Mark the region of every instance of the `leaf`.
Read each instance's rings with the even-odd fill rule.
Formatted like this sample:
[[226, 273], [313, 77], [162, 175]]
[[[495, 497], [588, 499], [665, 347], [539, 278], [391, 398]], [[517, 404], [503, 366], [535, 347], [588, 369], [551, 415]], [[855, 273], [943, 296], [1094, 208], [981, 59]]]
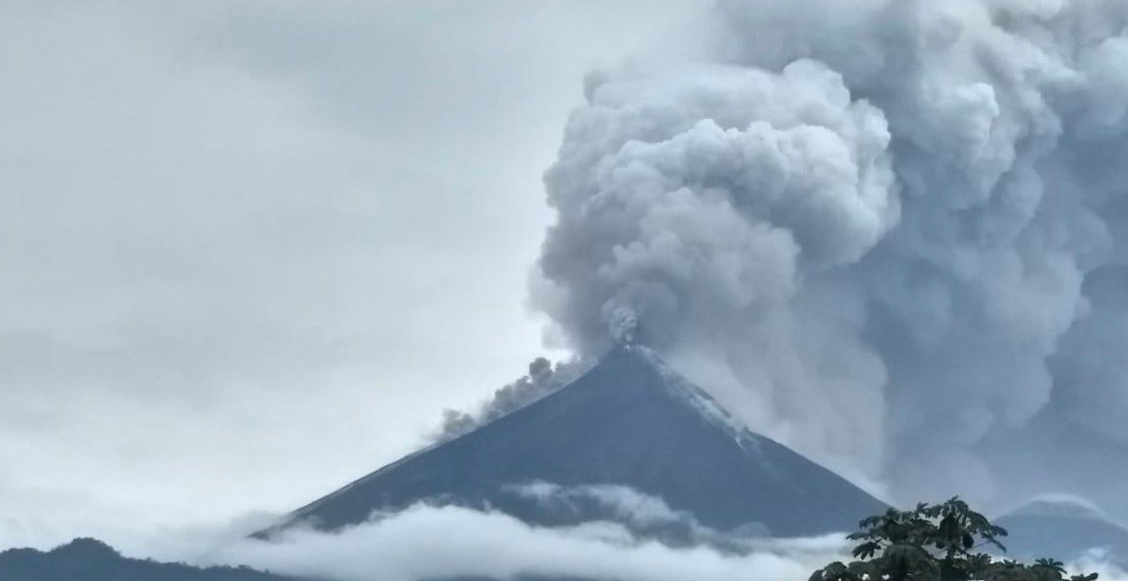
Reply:
[[[973, 551], [977, 545], [990, 544], [1005, 552], [1006, 548], [997, 538], [1007, 536], [1007, 530], [996, 526], [956, 496], [943, 503], [936, 505], [920, 503], [911, 511], [900, 511], [890, 508], [882, 514], [861, 520], [858, 531], [848, 535], [848, 539], [857, 543], [851, 552], [856, 560], [847, 564], [836, 562], [812, 574], [809, 581], [1064, 581], [1066, 573], [1061, 561], [1042, 559], [1029, 566], [1010, 560], [996, 560], [990, 555]], [[1069, 576], [1068, 581], [1097, 581], [1097, 574]]]

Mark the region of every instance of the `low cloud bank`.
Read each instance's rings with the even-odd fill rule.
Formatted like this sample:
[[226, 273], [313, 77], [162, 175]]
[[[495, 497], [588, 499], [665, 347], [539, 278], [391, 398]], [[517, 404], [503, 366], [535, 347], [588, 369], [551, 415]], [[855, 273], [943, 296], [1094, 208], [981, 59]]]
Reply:
[[655, 541], [638, 538], [624, 525], [598, 521], [570, 527], [548, 528], [531, 526], [502, 513], [449, 506], [439, 507], [419, 503], [399, 513], [376, 515], [371, 521], [333, 534], [305, 529], [288, 531], [272, 541], [245, 540], [208, 556], [205, 564], [243, 564], [277, 573], [342, 581], [407, 581], [463, 577], [510, 579], [526, 576], [539, 576], [636, 581], [730, 580], [754, 575], [758, 580], [805, 580], [813, 570], [831, 560], [843, 558], [847, 545], [841, 535], [807, 539], [779, 540], [773, 539], [747, 540], [747, 552], [726, 551], [709, 544], [675, 548]]
[[[500, 512], [420, 503], [399, 512], [375, 514], [368, 522], [336, 532], [290, 529], [269, 540], [243, 539], [196, 561], [200, 564], [246, 565], [276, 573], [338, 581], [415, 581], [425, 579], [475, 578], [508, 579], [540, 577], [627, 581], [727, 581], [744, 577], [767, 581], [804, 581], [814, 570], [830, 562], [849, 559], [850, 543], [840, 534], [809, 538], [776, 539], [710, 530], [658, 498], [619, 486], [564, 487], [547, 482], [517, 486], [511, 490], [554, 504], [596, 499], [616, 507], [617, 522], [592, 522], [566, 527], [535, 527]], [[691, 523], [698, 534], [690, 545], [674, 546], [639, 536], [631, 524]], [[1099, 551], [1092, 551], [1067, 566], [1072, 571], [1099, 572], [1103, 581], [1128, 581], [1128, 575]]]

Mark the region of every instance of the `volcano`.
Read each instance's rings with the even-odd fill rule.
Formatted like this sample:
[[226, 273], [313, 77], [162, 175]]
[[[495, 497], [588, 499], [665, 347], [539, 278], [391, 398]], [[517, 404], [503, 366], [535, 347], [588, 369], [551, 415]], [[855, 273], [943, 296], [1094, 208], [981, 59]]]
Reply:
[[499, 510], [534, 525], [555, 526], [616, 517], [599, 503], [572, 503], [564, 509], [520, 490], [629, 490], [643, 497], [658, 497], [676, 514], [691, 516], [695, 523], [714, 531], [741, 531], [780, 537], [803, 536], [854, 530], [860, 518], [883, 511], [887, 506], [843, 478], [782, 445], [739, 426], [710, 396], [668, 369], [646, 348], [620, 346], [603, 357], [593, 368], [562, 389], [460, 437], [411, 454], [293, 512], [281, 525], [255, 535], [263, 538], [298, 523], [322, 530], [333, 530], [363, 522], [378, 512], [398, 510], [421, 501]]

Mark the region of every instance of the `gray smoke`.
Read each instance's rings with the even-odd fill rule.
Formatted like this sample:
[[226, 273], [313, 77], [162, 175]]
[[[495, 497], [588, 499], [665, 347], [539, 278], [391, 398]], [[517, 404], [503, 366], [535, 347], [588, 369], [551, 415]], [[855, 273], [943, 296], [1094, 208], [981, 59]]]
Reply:
[[1119, 511], [1128, 510], [1122, 494], [1099, 488], [1083, 471], [1094, 467], [1128, 477], [1128, 402], [1128, 188], [1128, 1], [1107, 0], [722, 0], [714, 9], [714, 25], [700, 34], [712, 58], [690, 65], [639, 67], [593, 75], [586, 86], [587, 102], [570, 117], [556, 164], [545, 174], [549, 203], [556, 211], [532, 285], [534, 300], [577, 354], [593, 357], [624, 337], [647, 344], [721, 399], [752, 426], [860, 479], [885, 482], [896, 500], [917, 500], [957, 492], [981, 502], [1054, 489], [1088, 495]]
[[444, 410], [442, 422], [437, 432], [432, 439], [437, 442], [441, 442], [453, 439], [470, 432], [483, 425], [530, 404], [558, 390], [579, 376], [585, 367], [579, 360], [553, 363], [542, 357], [530, 362], [528, 374], [498, 389], [472, 413], [449, 409]]

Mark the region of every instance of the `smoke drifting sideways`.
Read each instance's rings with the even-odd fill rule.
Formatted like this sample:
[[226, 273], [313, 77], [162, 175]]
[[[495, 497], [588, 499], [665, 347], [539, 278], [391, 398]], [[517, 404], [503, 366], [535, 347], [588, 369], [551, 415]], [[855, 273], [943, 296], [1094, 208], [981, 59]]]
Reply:
[[1121, 353], [1128, 338], [1128, 4], [1123, 0], [722, 0], [698, 36], [710, 58], [692, 64], [631, 66], [590, 75], [586, 103], [569, 117], [557, 162], [545, 175], [549, 203], [556, 213], [530, 286], [534, 304], [552, 318], [555, 332], [581, 357], [596, 356], [628, 332], [718, 398], [751, 426], [848, 475], [884, 482], [896, 501], [930, 500], [957, 493], [988, 506], [1004, 506], [1023, 496], [1060, 490], [1092, 498], [1124, 518], [1128, 502], [1112, 484], [1128, 474], [1128, 358]]
[[554, 364], [542, 357], [530, 362], [528, 374], [498, 389], [472, 413], [449, 409], [444, 410], [442, 422], [438, 429], [427, 439], [433, 443], [440, 443], [456, 438], [492, 421], [542, 398], [560, 389], [581, 375], [587, 367], [586, 363], [580, 359], [558, 362]]

